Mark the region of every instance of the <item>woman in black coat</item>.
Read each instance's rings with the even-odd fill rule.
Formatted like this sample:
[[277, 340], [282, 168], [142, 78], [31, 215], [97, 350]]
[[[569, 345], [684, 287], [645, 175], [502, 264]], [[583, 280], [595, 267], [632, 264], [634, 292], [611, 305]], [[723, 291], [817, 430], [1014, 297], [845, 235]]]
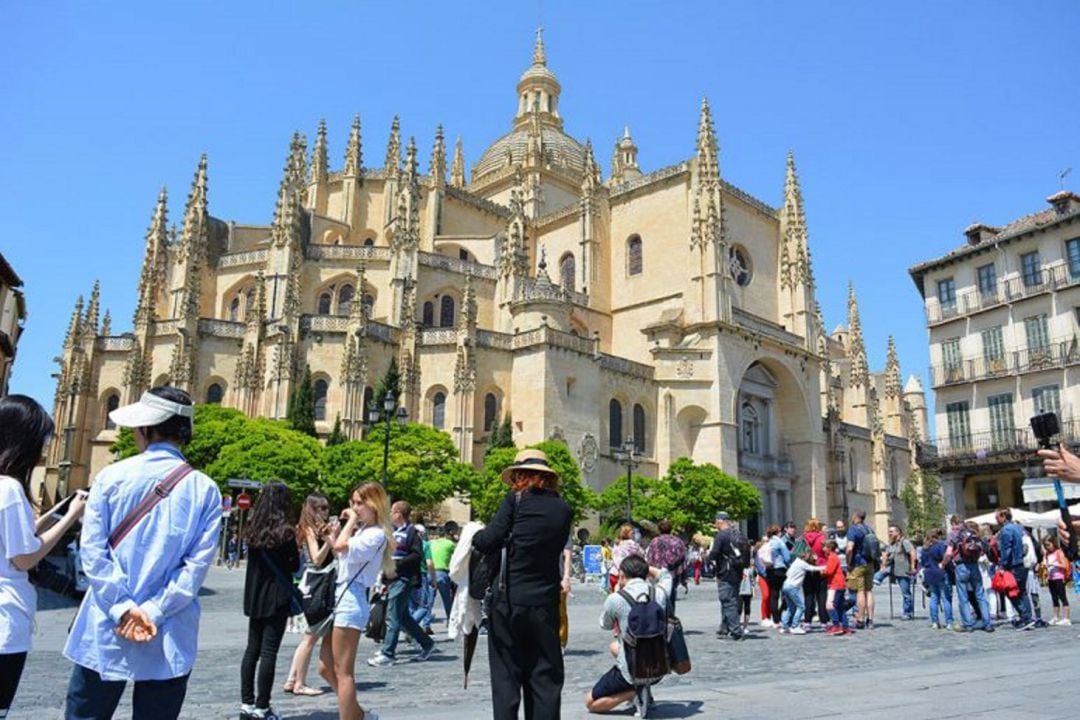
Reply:
[[494, 720], [517, 720], [519, 706], [524, 697], [525, 720], [555, 720], [559, 719], [564, 670], [558, 634], [561, 580], [559, 560], [571, 530], [572, 510], [557, 492], [558, 474], [548, 466], [546, 455], [539, 450], [527, 449], [518, 453], [512, 466], [503, 471], [502, 478], [512, 487], [488, 526], [473, 537], [473, 548], [487, 554], [497, 553], [506, 546], [505, 592], [498, 577], [493, 580], [494, 595], [489, 617], [488, 637]]
[[[241, 720], [278, 720], [269, 705], [277, 657], [288, 619], [292, 613], [291, 605], [294, 594], [293, 575], [299, 568], [299, 555], [295, 529], [288, 517], [290, 502], [288, 489], [282, 482], [272, 481], [261, 490], [246, 529], [249, 551], [247, 561], [243, 607], [244, 613], [249, 619], [247, 645], [241, 665]], [[258, 673], [256, 694], [256, 665]]]

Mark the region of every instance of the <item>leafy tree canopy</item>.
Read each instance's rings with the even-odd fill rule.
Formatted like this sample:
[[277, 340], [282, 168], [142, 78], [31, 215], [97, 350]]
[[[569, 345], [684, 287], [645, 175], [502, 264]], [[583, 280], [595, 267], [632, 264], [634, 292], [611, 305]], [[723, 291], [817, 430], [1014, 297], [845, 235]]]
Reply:
[[221, 447], [215, 460], [202, 470], [222, 485], [228, 478], [248, 478], [262, 481], [281, 480], [289, 487], [294, 504], [299, 504], [318, 484], [320, 468], [319, 458], [323, 448], [313, 437], [290, 429], [288, 422], [260, 418], [247, 421], [240, 435]]
[[335, 422], [332, 430], [326, 441], [327, 447], [344, 443], [347, 439], [342, 431], [340, 413], [335, 417]]
[[931, 529], [944, 527], [947, 511], [938, 474], [928, 471], [916, 471], [911, 474], [901, 490], [900, 499], [905, 506], [907, 513], [906, 533], [910, 536], [924, 536]]

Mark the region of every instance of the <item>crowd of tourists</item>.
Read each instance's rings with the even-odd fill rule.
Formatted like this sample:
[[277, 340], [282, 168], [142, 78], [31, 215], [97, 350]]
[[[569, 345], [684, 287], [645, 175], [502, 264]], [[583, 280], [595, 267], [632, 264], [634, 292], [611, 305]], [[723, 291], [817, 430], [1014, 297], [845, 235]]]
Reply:
[[[560, 717], [574, 552], [571, 509], [559, 494], [559, 477], [540, 450], [527, 449], [503, 472], [506, 494], [490, 523], [447, 524], [428, 532], [403, 500], [392, 504], [380, 483], [359, 483], [339, 515], [318, 491], [304, 498], [297, 523], [290, 515], [295, 500], [282, 482], [267, 482], [258, 493], [242, 538], [230, 539], [226, 555], [231, 568], [240, 545], [246, 561], [242, 611], [248, 621], [247, 643], [240, 660], [239, 709], [240, 720], [275, 720], [271, 706], [279, 648], [289, 627], [302, 633], [281, 691], [308, 697], [327, 692], [309, 683], [311, 657], [345, 720], [379, 720], [356, 696], [356, 664], [362, 635], [378, 643], [367, 664], [377, 669], [396, 665], [400, 637], [415, 648], [408, 662], [423, 662], [438, 652], [431, 625], [440, 606], [450, 637], [465, 641], [466, 677], [473, 644], [486, 635], [494, 719]], [[1059, 535], [1037, 539], [1002, 508], [996, 515], [997, 532], [953, 516], [947, 526], [910, 540], [898, 523], [880, 540], [860, 510], [828, 527], [817, 519], [769, 526], [762, 537], [751, 541], [724, 508], [719, 508], [713, 536], [679, 537], [668, 520], [619, 526], [614, 542], [602, 544], [601, 586], [606, 595], [599, 620], [613, 663], [584, 698], [588, 711], [602, 714], [632, 703], [641, 718], [651, 712], [652, 686], [669, 673], [689, 673], [692, 665], [677, 612], [679, 592], [711, 573], [717, 585], [719, 638], [740, 641], [756, 626], [776, 634], [846, 636], [875, 627], [874, 585], [889, 582], [900, 588], [902, 621], [915, 620], [915, 596], [926, 592], [930, 628], [992, 632], [1006, 620], [1019, 630], [1071, 623], [1066, 585], [1076, 571], [1059, 542], [1078, 528], [1059, 527]], [[73, 667], [65, 698], [66, 719], [112, 718], [128, 683], [134, 683], [133, 718], [178, 718], [196, 655], [200, 615], [198, 594], [220, 547], [221, 495], [212, 479], [188, 465], [182, 451], [192, 436], [193, 405], [186, 392], [161, 386], [109, 414], [115, 425], [132, 428], [139, 454], [109, 466], [96, 477], [89, 493], [80, 492], [37, 518], [28, 497], [29, 478], [55, 428], [47, 413], [32, 399], [15, 395], [0, 399], [0, 717], [8, 716], [29, 650], [37, 598], [28, 573], [81, 520], [81, 564], [89, 584], [62, 651]], [[1066, 451], [1043, 451], [1047, 467], [1063, 478], [1080, 482], [1080, 460]], [[1049, 586], [1053, 615], [1040, 608], [1038, 588]]]

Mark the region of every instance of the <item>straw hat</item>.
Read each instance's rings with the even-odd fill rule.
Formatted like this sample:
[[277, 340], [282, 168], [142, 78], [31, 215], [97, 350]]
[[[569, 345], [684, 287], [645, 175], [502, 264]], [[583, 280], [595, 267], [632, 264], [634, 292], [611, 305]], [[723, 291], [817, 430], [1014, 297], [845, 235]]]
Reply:
[[513, 464], [502, 471], [501, 476], [502, 481], [508, 484], [511, 482], [513, 472], [517, 470], [526, 470], [538, 472], [548, 473], [558, 478], [558, 474], [555, 470], [548, 466], [546, 454], [540, 450], [534, 449], [523, 449], [516, 454]]

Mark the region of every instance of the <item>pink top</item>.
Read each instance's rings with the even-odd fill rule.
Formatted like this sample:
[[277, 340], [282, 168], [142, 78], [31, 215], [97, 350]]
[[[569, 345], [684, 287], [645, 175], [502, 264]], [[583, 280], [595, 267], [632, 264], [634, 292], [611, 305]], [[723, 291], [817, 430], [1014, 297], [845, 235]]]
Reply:
[[612, 550], [612, 565], [608, 573], [614, 575], [618, 575], [621, 563], [627, 556], [634, 555], [645, 557], [642, 549], [638, 543], [631, 539], [619, 541]]
[[[1047, 557], [1048, 580], [1060, 580], [1065, 578], [1067, 573], [1068, 561], [1063, 552], [1059, 548], [1051, 555]], [[1052, 560], [1059, 564], [1054, 564], [1050, 561]]]

